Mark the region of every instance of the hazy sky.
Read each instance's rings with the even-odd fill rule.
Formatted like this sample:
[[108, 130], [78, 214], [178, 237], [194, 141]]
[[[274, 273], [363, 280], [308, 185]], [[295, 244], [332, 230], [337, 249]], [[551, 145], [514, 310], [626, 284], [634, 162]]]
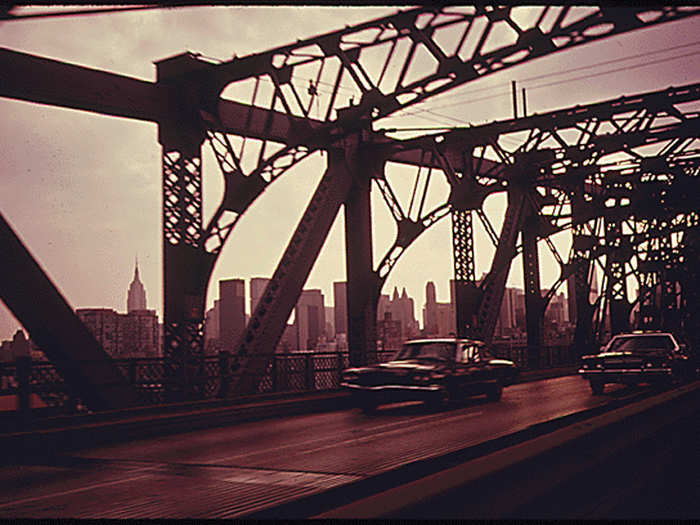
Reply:
[[[0, 178], [0, 210], [73, 307], [108, 307], [125, 312], [127, 288], [132, 278], [134, 259], [137, 255], [150, 308], [156, 308], [162, 321], [161, 160], [156, 125], [0, 98], [0, 134], [3, 168]], [[154, 61], [189, 50], [223, 60], [261, 51], [398, 11], [396, 7], [195, 7], [92, 16], [0, 22], [0, 46], [149, 80], [156, 80]], [[700, 16], [608, 39], [511, 68], [439, 96], [421, 107], [431, 111], [391, 121], [393, 125], [422, 126], [477, 124], [512, 117], [511, 79], [527, 90], [528, 113], [551, 110], [700, 81]], [[211, 280], [208, 305], [217, 297], [219, 278], [271, 276], [323, 171], [325, 161], [316, 155], [272, 184], [247, 212], [227, 242]], [[383, 293], [402, 287], [416, 300], [416, 315], [420, 317], [426, 281], [435, 280], [439, 302], [449, 300], [448, 280], [452, 277], [450, 220], [448, 216], [422, 235], [408, 250], [391, 273]], [[328, 305], [332, 304], [332, 282], [345, 279], [343, 216], [341, 211], [305, 287], [322, 289]], [[203, 155], [205, 224], [221, 200], [222, 180], [212, 154], [206, 148]], [[381, 200], [375, 194], [375, 261], [379, 261], [393, 240], [395, 226]], [[477, 227], [477, 276], [488, 269], [494, 251], [481, 228]], [[0, 302], [0, 340], [9, 338], [19, 325]], [[559, 271], [542, 246], [542, 285], [554, 283]], [[487, 204], [487, 213], [499, 229], [504, 199], [495, 195]], [[522, 287], [521, 261], [516, 259], [508, 284]], [[444, 198], [446, 187], [428, 196], [434, 205]], [[569, 240], [563, 237], [558, 242], [566, 256]], [[408, 184], [398, 192], [408, 198]]]

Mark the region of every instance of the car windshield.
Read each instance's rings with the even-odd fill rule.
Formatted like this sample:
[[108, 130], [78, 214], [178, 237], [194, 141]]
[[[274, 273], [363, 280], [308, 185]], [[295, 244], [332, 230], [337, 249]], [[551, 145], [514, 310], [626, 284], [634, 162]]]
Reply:
[[674, 346], [670, 337], [663, 335], [657, 335], [653, 336], [626, 336], [614, 338], [610, 344], [606, 351], [611, 352], [652, 352], [662, 350], [672, 350]]
[[413, 343], [405, 344], [402, 348], [396, 355], [394, 359], [397, 360], [422, 359], [453, 360], [455, 353], [455, 348], [454, 343], [444, 342], [429, 342], [427, 343]]

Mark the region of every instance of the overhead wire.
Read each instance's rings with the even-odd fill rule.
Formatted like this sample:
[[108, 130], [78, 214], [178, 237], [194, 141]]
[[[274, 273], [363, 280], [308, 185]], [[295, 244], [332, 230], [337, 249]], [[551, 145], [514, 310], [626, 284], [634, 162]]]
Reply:
[[173, 5], [169, 6], [148, 4], [141, 6], [134, 6], [103, 8], [102, 9], [94, 8], [84, 9], [69, 11], [34, 13], [17, 14], [7, 13], [0, 15], [0, 20], [5, 21], [15, 21], [28, 19], [47, 18], [56, 18], [70, 16], [79, 16], [100, 14], [124, 12], [131, 11], [159, 9], [177, 7], [188, 7], [188, 5]]

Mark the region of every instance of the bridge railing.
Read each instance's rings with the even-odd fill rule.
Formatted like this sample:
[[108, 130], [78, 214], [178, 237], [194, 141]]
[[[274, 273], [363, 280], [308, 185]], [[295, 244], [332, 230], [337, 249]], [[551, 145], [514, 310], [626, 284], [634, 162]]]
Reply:
[[[44, 416], [79, 413], [88, 410], [83, 401], [72, 393], [51, 362], [43, 361], [33, 361], [27, 357], [21, 357], [14, 362], [0, 363], [0, 413], [7, 417], [21, 415]], [[266, 370], [257, 388], [257, 394], [334, 390], [339, 388], [342, 370], [349, 366], [347, 352], [296, 352], [255, 357], [267, 361]], [[168, 382], [174, 380], [167, 375], [167, 361], [162, 358], [114, 359], [116, 365], [128, 382], [138, 388], [144, 406], [167, 403]], [[192, 379], [200, 399], [234, 398], [238, 395], [232, 389], [240, 372], [235, 356], [222, 352], [218, 355], [205, 357]], [[493, 353], [498, 357], [513, 360], [520, 369], [548, 368], [576, 364], [578, 359], [567, 346], [548, 346], [541, 349], [536, 359], [522, 346], [494, 344]], [[378, 361], [383, 362], [390, 360], [395, 351], [378, 352]]]

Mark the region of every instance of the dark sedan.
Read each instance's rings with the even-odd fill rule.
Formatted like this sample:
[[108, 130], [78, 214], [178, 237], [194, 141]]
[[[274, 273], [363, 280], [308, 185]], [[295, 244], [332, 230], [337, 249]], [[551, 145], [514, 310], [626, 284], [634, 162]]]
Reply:
[[670, 383], [675, 380], [692, 378], [694, 371], [694, 365], [671, 333], [663, 332], [639, 332], [615, 335], [599, 354], [583, 356], [579, 372], [583, 378], [589, 380], [593, 394], [601, 394], [608, 383], [636, 384], [641, 383]]
[[424, 339], [407, 341], [391, 361], [371, 366], [344, 370], [341, 386], [353, 393], [356, 405], [367, 411], [372, 411], [379, 404], [398, 401], [419, 400], [437, 406], [450, 399], [471, 395], [486, 394], [491, 401], [500, 400], [503, 386], [513, 384], [519, 371], [512, 361], [496, 358], [490, 353], [486, 344], [480, 341], [467, 339], [446, 338], [442, 339]]

